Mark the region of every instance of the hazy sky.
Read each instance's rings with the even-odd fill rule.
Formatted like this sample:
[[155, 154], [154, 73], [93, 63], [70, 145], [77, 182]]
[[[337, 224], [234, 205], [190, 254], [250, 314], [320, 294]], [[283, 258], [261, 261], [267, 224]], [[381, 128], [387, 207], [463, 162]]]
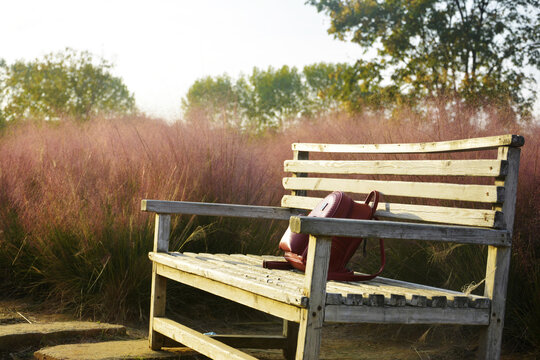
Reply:
[[172, 119], [180, 117], [180, 102], [190, 85], [198, 78], [208, 75], [228, 74], [234, 78], [241, 73], [250, 73], [253, 67], [266, 68], [271, 65], [277, 67], [284, 65], [301, 67], [316, 62], [353, 62], [362, 54], [358, 46], [336, 40], [327, 34], [328, 20], [313, 7], [304, 4], [305, 0], [175, 0], [130, 1], [110, 0], [79, 1], [45, 0], [4, 0], [1, 7], [0, 26], [0, 57], [10, 63], [19, 59], [29, 60], [69, 47], [79, 50], [87, 50], [114, 63], [113, 74], [122, 78], [135, 97], [140, 109], [150, 115]]
[[[139, 108], [149, 115], [171, 119], [181, 117], [180, 102], [190, 85], [200, 77], [226, 73], [233, 77], [250, 73], [254, 66], [261, 68], [286, 65], [299, 67], [317, 62], [353, 62], [362, 56], [360, 46], [335, 40], [326, 32], [329, 22], [326, 16], [318, 13], [315, 8], [304, 4], [305, 0], [158, 0], [147, 1], [130, 0], [2, 0], [0, 11], [0, 57], [9, 63], [20, 59], [29, 60], [70, 47], [77, 50], [86, 50], [113, 63], [113, 74], [122, 78], [130, 90], [134, 92]], [[540, 106], [537, 100], [535, 113], [540, 113]]]

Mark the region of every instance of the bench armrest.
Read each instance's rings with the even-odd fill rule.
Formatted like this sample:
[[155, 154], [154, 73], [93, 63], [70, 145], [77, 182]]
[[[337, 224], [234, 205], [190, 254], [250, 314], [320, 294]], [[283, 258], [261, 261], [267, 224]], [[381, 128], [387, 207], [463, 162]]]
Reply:
[[346, 219], [309, 217], [305, 216], [292, 216], [290, 220], [290, 228], [292, 232], [311, 234], [317, 236], [331, 236], [352, 237], [423, 240], [497, 246], [506, 247], [511, 246], [511, 237], [509, 232], [505, 230], [495, 230], [482, 228], [459, 226], [437, 225], [387, 221]]
[[211, 216], [220, 216], [264, 219], [287, 220], [292, 216], [297, 215], [302, 215], [302, 211], [288, 208], [264, 206], [243, 205], [229, 204], [177, 201], [149, 200], [145, 199], [141, 201], [141, 211], [153, 212], [161, 214], [185, 214]]

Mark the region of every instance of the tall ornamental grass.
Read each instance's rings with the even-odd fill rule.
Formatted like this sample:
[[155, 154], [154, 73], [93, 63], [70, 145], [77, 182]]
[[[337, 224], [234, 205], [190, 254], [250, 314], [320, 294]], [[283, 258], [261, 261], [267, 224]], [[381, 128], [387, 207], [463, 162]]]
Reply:
[[[33, 294], [59, 311], [72, 311], [78, 315], [110, 320], [143, 319], [148, 313], [150, 265], [147, 255], [152, 246], [154, 220], [152, 215], [140, 211], [140, 199], [161, 199], [268, 205], [277, 205], [284, 192], [281, 186], [283, 161], [292, 157], [290, 144], [297, 141], [351, 143], [382, 143], [434, 141], [518, 132], [526, 137], [526, 144], [522, 150], [512, 264], [509, 286], [506, 337], [511, 346], [540, 348], [540, 291], [539, 240], [540, 226], [539, 183], [540, 127], [510, 125], [503, 113], [486, 111], [482, 116], [464, 109], [448, 110], [435, 104], [423, 113], [402, 110], [390, 116], [384, 112], [368, 112], [354, 117], [338, 114], [294, 123], [278, 132], [254, 136], [200, 122], [171, 124], [146, 118], [127, 118], [78, 124], [69, 122], [36, 124], [28, 123], [6, 129], [0, 139], [0, 287], [4, 294]], [[485, 268], [486, 249], [478, 246], [435, 245], [427, 243], [389, 242], [386, 275], [476, 293], [482, 293]], [[257, 221], [229, 218], [184, 216], [173, 217], [171, 244], [172, 250], [219, 252], [278, 253], [277, 244], [287, 222]], [[356, 257], [355, 268], [370, 271], [378, 266], [377, 243], [373, 241], [368, 245], [368, 258]]]

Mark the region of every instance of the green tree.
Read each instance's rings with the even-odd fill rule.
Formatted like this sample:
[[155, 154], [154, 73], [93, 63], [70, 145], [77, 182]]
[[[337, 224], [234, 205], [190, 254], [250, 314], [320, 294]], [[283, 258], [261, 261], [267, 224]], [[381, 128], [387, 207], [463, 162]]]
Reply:
[[366, 59], [357, 62], [354, 71], [348, 73], [344, 81], [353, 85], [345, 89], [343, 96], [359, 103], [349, 105], [354, 108], [386, 101], [397, 102], [405, 101], [414, 103], [426, 98], [443, 96], [479, 105], [495, 101], [500, 105], [518, 105], [524, 114], [530, 110], [536, 95], [534, 78], [525, 71], [526, 66], [540, 69], [540, 10], [537, 0], [380, 0], [307, 0], [308, 4], [314, 5], [318, 11], [326, 13], [332, 19], [328, 32], [340, 40], [349, 40], [360, 45], [366, 51]]
[[308, 65], [303, 68], [303, 73], [307, 90], [307, 104], [309, 107], [309, 112], [321, 114], [338, 110], [342, 106], [341, 98], [345, 85], [343, 74], [350, 69], [350, 65], [343, 63], [338, 64], [324, 63], [315, 63], [317, 64]]
[[118, 113], [124, 113], [136, 110], [134, 98], [120, 78], [114, 76], [109, 72], [112, 65], [103, 59], [95, 59], [89, 52], [78, 52], [68, 48], [64, 52], [47, 54], [43, 59], [37, 59], [30, 62], [18, 61], [11, 65], [0, 63], [3, 75], [0, 79], [0, 114], [6, 121], [10, 121], [24, 118], [33, 118], [49, 120], [53, 119], [74, 118], [80, 120], [87, 120], [99, 114]]
[[295, 67], [290, 68], [286, 65], [278, 69], [271, 67], [266, 70], [261, 70], [255, 67], [249, 78], [249, 83], [252, 90], [246, 107], [247, 116], [251, 119], [264, 126], [271, 126], [280, 127], [285, 120], [295, 118], [306, 114], [307, 110], [305, 105], [306, 97], [306, 90], [301, 75]]
[[227, 75], [213, 77], [209, 76], [195, 81], [190, 87], [184, 99], [182, 99], [182, 107], [185, 113], [187, 119], [193, 120], [202, 115], [206, 119], [225, 125], [235, 124], [239, 121], [241, 121], [242, 111], [240, 107], [240, 100], [241, 88], [233, 82], [233, 80]]
[[307, 88], [302, 74], [294, 67], [284, 66], [278, 69], [270, 67], [266, 70], [254, 68], [250, 76], [242, 76], [234, 82], [228, 75], [201, 78], [192, 84], [182, 102], [182, 107], [187, 120], [195, 120], [202, 117], [223, 125], [232, 126], [258, 131], [271, 127], [280, 127], [284, 121], [309, 114], [310, 109]]

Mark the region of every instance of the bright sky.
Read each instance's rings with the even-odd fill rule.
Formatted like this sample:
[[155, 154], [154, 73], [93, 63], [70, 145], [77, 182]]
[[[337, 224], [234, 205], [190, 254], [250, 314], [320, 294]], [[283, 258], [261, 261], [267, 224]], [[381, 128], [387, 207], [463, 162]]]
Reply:
[[9, 0], [2, 3], [0, 26], [0, 58], [4, 58], [8, 64], [20, 59], [29, 60], [70, 47], [77, 50], [86, 50], [113, 63], [113, 74], [120, 77], [135, 95], [137, 104], [142, 111], [152, 116], [176, 119], [181, 115], [181, 99], [195, 80], [208, 75], [228, 74], [234, 78], [242, 73], [247, 74], [256, 66], [260, 68], [288, 66], [300, 67], [317, 62], [354, 62], [361, 54], [359, 46], [335, 40], [327, 34], [328, 20], [313, 7], [305, 4], [305, 0], [154, 0], [150, 1], [98, 0], [90, 1], [56, 0]]
[[[326, 31], [329, 22], [326, 16], [318, 13], [314, 7], [305, 5], [305, 0], [96, 0], [91, 1], [69, 0], [8, 0], [2, 2], [0, 22], [0, 57], [11, 63], [19, 59], [29, 60], [70, 47], [76, 50], [86, 50], [113, 63], [113, 74], [120, 77], [135, 95], [138, 107], [149, 115], [173, 120], [181, 116], [181, 99], [195, 80], [201, 77], [226, 73], [233, 77], [250, 73], [254, 67], [265, 68], [286, 65], [299, 67], [318, 62], [353, 62], [362, 55], [359, 45], [334, 40]], [[536, 101], [535, 113], [540, 114], [540, 101]], [[540, 82], [540, 75], [536, 71], [536, 77]]]

